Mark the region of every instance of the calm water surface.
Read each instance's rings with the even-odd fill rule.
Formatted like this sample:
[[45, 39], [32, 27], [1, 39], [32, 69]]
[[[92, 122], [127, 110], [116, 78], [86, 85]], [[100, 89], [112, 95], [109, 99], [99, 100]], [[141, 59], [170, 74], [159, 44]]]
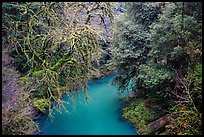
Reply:
[[113, 134], [118, 135], [135, 135], [136, 133], [135, 129], [132, 124], [131, 124], [126, 121], [121, 119], [121, 112], [120, 110], [122, 103], [120, 99], [127, 95], [119, 95], [116, 88], [110, 84], [112, 79], [117, 75], [113, 74], [114, 75], [107, 76], [103, 78], [89, 82], [88, 83], [88, 101], [85, 101], [82, 91], [77, 95], [75, 101], [70, 100], [66, 95], [63, 99], [70, 104], [65, 104], [65, 109], [60, 109], [61, 113], [53, 109], [53, 117], [49, 118], [45, 115], [40, 117], [37, 122], [39, 123], [40, 127], [40, 132], [36, 134], [44, 134], [49, 135], [53, 134], [64, 135], [103, 135], [109, 135]]

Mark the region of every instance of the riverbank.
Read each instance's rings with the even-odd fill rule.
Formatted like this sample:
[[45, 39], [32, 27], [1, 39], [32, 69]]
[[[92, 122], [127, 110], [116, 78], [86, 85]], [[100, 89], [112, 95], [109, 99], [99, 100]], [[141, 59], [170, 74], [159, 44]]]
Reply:
[[162, 103], [160, 102], [155, 98], [148, 98], [148, 99], [136, 97], [138, 96], [135, 94], [132, 95], [127, 97], [126, 96], [123, 100], [122, 98], [123, 105], [122, 110], [122, 118], [134, 124], [136, 130], [139, 136], [140, 135], [145, 135], [162, 134], [166, 134], [164, 130], [165, 126], [171, 118], [173, 115], [165, 112]]
[[118, 73], [117, 72], [116, 70], [105, 71], [103, 70], [99, 70], [99, 74], [92, 77], [91, 80], [93, 80], [103, 78], [106, 76], [114, 74]]

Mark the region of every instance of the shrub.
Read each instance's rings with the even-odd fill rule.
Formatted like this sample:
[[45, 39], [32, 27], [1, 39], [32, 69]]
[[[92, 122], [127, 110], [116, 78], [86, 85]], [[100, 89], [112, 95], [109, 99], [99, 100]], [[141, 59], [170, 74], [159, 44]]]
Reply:
[[183, 107], [181, 107], [176, 110], [178, 114], [178, 117], [175, 118], [170, 121], [170, 124], [166, 126], [168, 134], [179, 135], [202, 135], [202, 124], [201, 117], [202, 119], [202, 114], [191, 109]]
[[140, 71], [138, 76], [137, 77], [137, 85], [138, 89], [142, 89], [144, 91], [148, 93], [153, 92], [153, 94], [159, 94], [161, 95], [166, 93], [163, 93], [166, 89], [168, 87], [175, 82], [175, 75], [173, 71], [165, 65], [157, 64], [153, 64], [152, 66], [144, 65], [140, 65]]
[[46, 99], [34, 99], [34, 106], [38, 108], [41, 112], [45, 113], [47, 109], [49, 106], [49, 101]]
[[139, 99], [133, 102], [127, 107], [126, 106], [123, 110], [123, 114], [122, 117], [126, 119], [132, 123], [137, 127], [138, 133], [144, 132], [148, 132], [145, 130], [147, 130], [146, 126], [148, 125], [148, 122], [153, 120], [157, 118], [157, 115], [154, 114], [150, 112], [148, 108], [146, 106], [146, 101], [147, 101], [149, 100]]

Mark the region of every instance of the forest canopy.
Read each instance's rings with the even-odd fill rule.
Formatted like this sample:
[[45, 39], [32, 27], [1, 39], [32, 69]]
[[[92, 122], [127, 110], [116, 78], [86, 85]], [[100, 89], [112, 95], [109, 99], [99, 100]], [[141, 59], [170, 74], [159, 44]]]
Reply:
[[[75, 99], [76, 94], [80, 91], [84, 92], [84, 99], [89, 99], [87, 93], [87, 81], [113, 71], [117, 71], [117, 76], [113, 79], [112, 84], [118, 88], [119, 93], [132, 92], [133, 94], [130, 98], [129, 103], [123, 110], [122, 117], [135, 125], [138, 129], [138, 134], [151, 134], [202, 135], [202, 77], [202, 2], [101, 2], [2, 2], [2, 120], [3, 134], [33, 134], [38, 128], [34, 121], [36, 113], [51, 113], [52, 108], [58, 108], [63, 106], [64, 101], [62, 98], [65, 93], [71, 99]], [[152, 122], [167, 116], [171, 115], [171, 120], [160, 126], [164, 131], [156, 130], [150, 126]], [[155, 110], [151, 104], [158, 106]]]
[[[136, 2], [134, 3], [124, 3], [125, 11], [116, 18], [115, 23], [115, 30], [113, 39], [112, 54], [113, 56], [112, 61], [118, 72], [118, 76], [114, 79], [113, 84], [118, 85], [120, 92], [129, 91], [129, 86], [137, 97], [134, 102], [142, 98], [145, 102], [156, 99], [158, 104], [162, 103], [164, 107], [162, 111], [177, 115], [176, 118], [172, 118], [171, 122], [169, 122], [164, 134], [202, 134], [202, 124], [201, 120], [202, 104], [202, 77], [202, 15], [202, 7], [200, 2], [158, 2], [154, 3], [146, 2]], [[135, 122], [135, 119], [141, 115], [135, 113], [134, 108], [138, 105], [132, 106], [123, 110], [126, 119], [139, 126], [139, 134], [145, 134], [149, 133], [145, 130], [144, 123], [139, 125], [139, 120]]]

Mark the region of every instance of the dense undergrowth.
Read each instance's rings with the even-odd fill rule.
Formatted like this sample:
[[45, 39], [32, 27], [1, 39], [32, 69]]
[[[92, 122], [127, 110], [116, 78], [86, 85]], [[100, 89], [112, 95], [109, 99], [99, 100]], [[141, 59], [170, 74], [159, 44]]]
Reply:
[[[114, 65], [119, 74], [114, 80], [113, 84], [118, 85], [118, 89], [122, 92], [127, 91], [130, 85], [136, 97], [134, 100], [130, 100], [132, 103], [123, 110], [123, 117], [133, 123], [137, 128], [139, 134], [156, 134], [195, 135], [202, 135], [202, 129], [202, 61], [202, 28], [201, 3], [191, 2], [157, 2], [153, 3], [147, 2], [139, 2], [135, 3], [124, 3], [124, 12], [119, 15], [116, 19], [112, 51]], [[164, 106], [160, 111], [164, 113], [158, 117], [155, 117], [155, 121], [149, 121], [148, 116], [150, 116], [149, 109], [154, 106], [160, 106], [161, 102]], [[153, 99], [154, 98], [160, 101], [151, 105], [145, 106], [145, 101]], [[151, 127], [155, 124], [155, 128]]]

